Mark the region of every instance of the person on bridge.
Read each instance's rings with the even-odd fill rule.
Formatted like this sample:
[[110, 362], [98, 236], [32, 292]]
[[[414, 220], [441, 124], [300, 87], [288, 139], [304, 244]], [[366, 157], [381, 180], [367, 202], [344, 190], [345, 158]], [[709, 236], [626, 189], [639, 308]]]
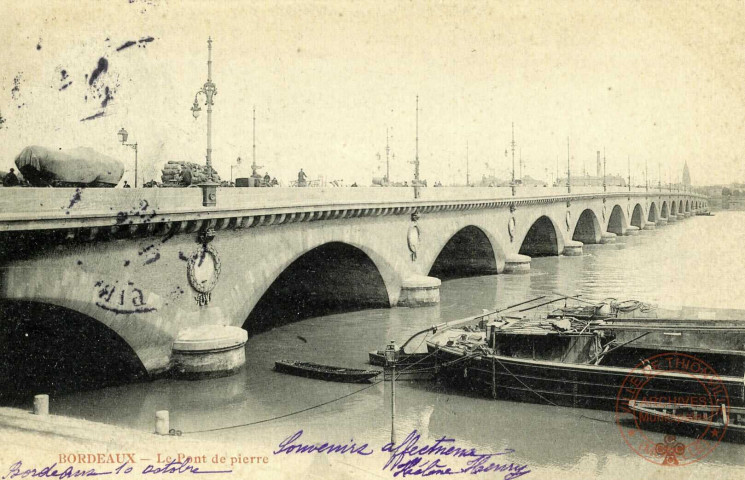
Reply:
[[301, 168], [298, 174], [298, 187], [304, 187], [306, 186], [306, 182], [307, 176], [303, 170], [302, 168]]
[[279, 183], [275, 176], [273, 177], [271, 181], [270, 186], [274, 187], [279, 185]]
[[184, 168], [182, 172], [181, 179], [182, 177], [182, 185], [186, 187], [190, 186], [192, 182], [192, 174], [190, 169], [188, 168]]
[[271, 177], [267, 172], [263, 178], [264, 182], [264, 186], [267, 187], [271, 186]]
[[125, 179], [122, 189], [123, 188], [131, 188], [131, 187]]
[[18, 178], [15, 174], [14, 172], [14, 168], [11, 168], [8, 174], [4, 177], [3, 182], [3, 186], [6, 187], [12, 187], [17, 186], [21, 183], [20, 182]]

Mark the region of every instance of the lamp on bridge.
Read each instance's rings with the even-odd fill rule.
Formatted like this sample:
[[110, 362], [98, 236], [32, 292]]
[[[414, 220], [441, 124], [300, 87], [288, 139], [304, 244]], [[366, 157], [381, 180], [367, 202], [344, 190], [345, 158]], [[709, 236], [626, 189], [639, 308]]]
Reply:
[[138, 143], [126, 143], [128, 136], [128, 132], [122, 127], [117, 133], [119, 140], [124, 146], [128, 146], [134, 149], [135, 153], [135, 176], [134, 187], [137, 188], [138, 186]]
[[396, 442], [395, 433], [395, 370], [398, 354], [398, 347], [394, 341], [391, 341], [386, 347], [384, 353], [386, 365], [391, 367], [391, 443], [394, 447]]
[[193, 116], [196, 119], [201, 111], [198, 100], [200, 94], [204, 95], [207, 108], [207, 142], [206, 159], [207, 181], [199, 185], [202, 189], [203, 193], [203, 206], [216, 206], [216, 189], [217, 185], [213, 179], [212, 159], [211, 155], [212, 151], [212, 108], [214, 104], [213, 97], [217, 94], [216, 85], [212, 82], [211, 75], [211, 70], [212, 62], [211, 58], [212, 46], [211, 36], [208, 40], [208, 75], [207, 80], [200, 90], [195, 94], [194, 102], [191, 109]]

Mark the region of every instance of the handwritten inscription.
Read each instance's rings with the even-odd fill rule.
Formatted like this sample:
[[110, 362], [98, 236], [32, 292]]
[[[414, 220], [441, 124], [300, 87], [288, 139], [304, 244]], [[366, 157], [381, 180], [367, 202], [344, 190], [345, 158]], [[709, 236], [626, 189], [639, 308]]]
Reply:
[[[386, 461], [381, 470], [392, 472], [394, 477], [444, 475], [470, 474], [472, 475], [492, 472], [502, 474], [505, 480], [515, 479], [531, 472], [526, 464], [507, 461], [497, 461], [497, 457], [503, 457], [513, 453], [513, 449], [507, 448], [500, 452], [487, 453], [479, 452], [474, 448], [457, 445], [456, 439], [443, 436], [431, 444], [420, 445], [421, 435], [414, 429], [402, 442], [396, 445], [389, 443], [380, 448], [380, 452], [385, 454]], [[274, 455], [311, 454], [362, 455], [367, 457], [376, 451], [366, 443], [349, 442], [336, 444], [327, 442], [311, 443], [303, 443], [299, 442], [304, 430], [300, 430], [281, 441], [277, 449], [273, 451]]]
[[217, 474], [232, 473], [232, 470], [203, 470], [192, 464], [190, 457], [182, 461], [173, 460], [162, 466], [156, 466], [149, 464], [140, 470], [130, 466], [130, 462], [125, 462], [112, 470], [100, 471], [94, 468], [88, 468], [82, 469], [71, 466], [58, 466], [57, 462], [42, 468], [24, 468], [22, 461], [18, 461], [11, 465], [7, 473], [0, 478], [0, 480], [19, 478], [55, 478], [61, 480], [69, 478], [105, 476], [114, 476], [134, 474], [144, 475], [153, 474]]
[[129, 314], [148, 313], [158, 310], [154, 307], [147, 306], [142, 290], [135, 287], [134, 283], [128, 281], [125, 286], [117, 281], [112, 284], [105, 283], [104, 281], [98, 281], [93, 285], [97, 290], [97, 294], [99, 299], [95, 304], [101, 308], [119, 314]]
[[358, 445], [352, 441], [348, 444], [334, 444], [326, 442], [317, 445], [297, 443], [298, 439], [303, 435], [303, 430], [299, 431], [280, 442], [278, 450], [273, 451], [274, 455], [285, 454], [322, 453], [331, 454], [335, 453], [340, 454], [362, 455], [365, 456], [370, 455], [374, 452], [366, 443]]

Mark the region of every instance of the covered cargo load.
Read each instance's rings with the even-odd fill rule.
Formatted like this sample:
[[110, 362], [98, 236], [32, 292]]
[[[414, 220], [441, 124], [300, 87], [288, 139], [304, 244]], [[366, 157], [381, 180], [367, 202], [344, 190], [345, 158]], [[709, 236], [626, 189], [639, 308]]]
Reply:
[[23, 149], [15, 159], [15, 163], [21, 173], [31, 186], [38, 187], [113, 187], [118, 184], [124, 173], [124, 167], [122, 162], [86, 147], [81, 147], [68, 150], [54, 150], [39, 146], [30, 146]]
[[[168, 161], [163, 168], [161, 178], [164, 186], [185, 186], [196, 185], [206, 182], [209, 178], [208, 171], [206, 165], [182, 161]], [[212, 179], [216, 182], [220, 183], [220, 178], [215, 169], [213, 167], [212, 172]]]

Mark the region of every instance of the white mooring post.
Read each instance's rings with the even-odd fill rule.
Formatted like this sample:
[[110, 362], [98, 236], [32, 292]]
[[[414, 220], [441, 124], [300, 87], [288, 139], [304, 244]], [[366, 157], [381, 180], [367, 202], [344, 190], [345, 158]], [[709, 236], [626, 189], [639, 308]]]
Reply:
[[34, 399], [34, 403], [33, 414], [38, 415], [45, 416], [49, 414], [49, 396], [46, 394], [38, 394], [40, 395], [35, 395]]
[[166, 410], [162, 410], [160, 411], [156, 411], [155, 416], [155, 433], [159, 435], [168, 435], [170, 430], [169, 425], [169, 412]]

